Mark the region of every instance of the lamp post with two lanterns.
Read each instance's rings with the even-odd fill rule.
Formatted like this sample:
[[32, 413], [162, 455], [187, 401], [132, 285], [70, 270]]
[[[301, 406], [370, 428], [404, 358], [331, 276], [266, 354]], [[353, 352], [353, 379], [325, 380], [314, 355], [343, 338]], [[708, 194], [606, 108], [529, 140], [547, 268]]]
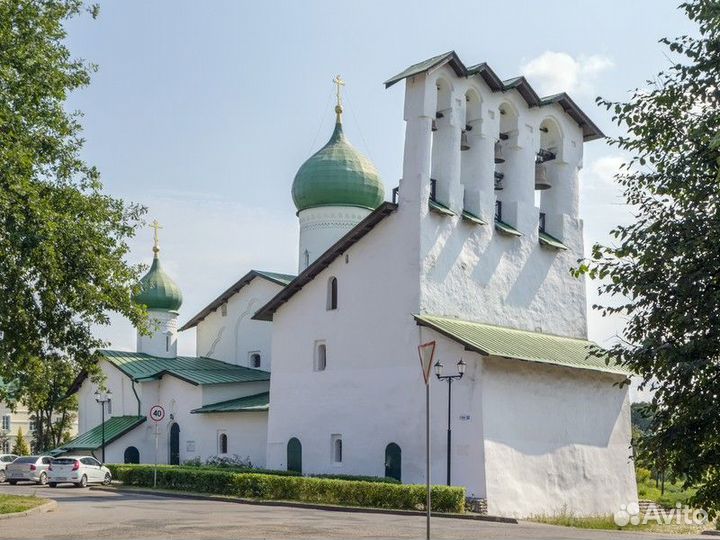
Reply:
[[110, 390], [104, 391], [101, 392], [99, 388], [94, 394], [95, 399], [97, 403], [101, 405], [101, 416], [102, 422], [101, 426], [102, 456], [102, 463], [105, 463], [105, 404], [109, 402], [112, 398], [112, 394]]
[[434, 370], [436, 375], [439, 380], [446, 380], [448, 383], [448, 408], [447, 447], [447, 485], [451, 486], [451, 440], [452, 436], [451, 423], [451, 400], [452, 384], [453, 380], [462, 378], [465, 372], [466, 365], [462, 357], [457, 364], [457, 374], [449, 375], [443, 375], [442, 372], [444, 365], [439, 361], [434, 364]]

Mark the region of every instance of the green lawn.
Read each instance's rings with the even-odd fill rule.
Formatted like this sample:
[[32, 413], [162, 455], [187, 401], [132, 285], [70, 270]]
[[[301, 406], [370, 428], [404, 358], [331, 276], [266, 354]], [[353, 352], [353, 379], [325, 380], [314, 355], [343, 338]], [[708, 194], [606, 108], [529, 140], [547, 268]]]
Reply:
[[657, 487], [654, 479], [647, 477], [641, 473], [642, 469], [638, 471], [638, 495], [639, 499], [652, 500], [664, 507], [670, 508], [674, 507], [678, 501], [683, 505], [689, 504], [689, 500], [696, 492], [696, 488], [683, 489], [683, 482], [679, 480], [674, 484], [669, 481], [665, 481], [664, 492], [662, 495], [660, 487]]
[[25, 511], [43, 504], [48, 501], [41, 498], [33, 496], [0, 495], [0, 514], [5, 514]]

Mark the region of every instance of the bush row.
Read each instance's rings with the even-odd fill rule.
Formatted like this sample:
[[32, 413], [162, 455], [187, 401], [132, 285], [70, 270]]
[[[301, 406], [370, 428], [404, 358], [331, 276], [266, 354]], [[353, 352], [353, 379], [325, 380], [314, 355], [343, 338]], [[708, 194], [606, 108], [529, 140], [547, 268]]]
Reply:
[[[167, 466], [157, 466], [157, 487], [162, 488], [256, 499], [298, 501], [311, 503], [393, 509], [420, 510], [425, 508], [425, 486], [293, 476], [284, 476], [189, 467]], [[460, 512], [464, 511], [465, 489], [460, 487], [432, 486], [432, 510], [442, 512]], [[153, 487], [153, 465], [111, 465], [111, 469], [115, 479], [132, 486]]]
[[384, 483], [400, 484], [401, 482], [395, 478], [389, 477], [368, 476], [360, 475], [332, 474], [318, 474], [316, 475], [308, 475], [311, 477], [318, 478], [342, 480], [355, 481], [375, 482]]

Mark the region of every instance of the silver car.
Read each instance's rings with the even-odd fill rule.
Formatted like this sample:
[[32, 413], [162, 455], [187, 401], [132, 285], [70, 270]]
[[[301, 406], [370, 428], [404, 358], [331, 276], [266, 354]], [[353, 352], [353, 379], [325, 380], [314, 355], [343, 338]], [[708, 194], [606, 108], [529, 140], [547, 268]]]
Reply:
[[13, 485], [20, 481], [29, 481], [34, 482], [40, 485], [46, 485], [48, 478], [48, 469], [52, 460], [51, 456], [23, 456], [17, 458], [11, 463], [7, 465], [5, 470], [8, 482]]
[[53, 459], [48, 472], [48, 483], [51, 488], [55, 487], [60, 483], [72, 483], [79, 487], [85, 487], [90, 483], [101, 483], [105, 485], [110, 485], [112, 478], [110, 470], [94, 458], [87, 456], [65, 456]]
[[0, 454], [0, 483], [6, 482], [6, 474], [5, 470], [7, 465], [15, 460], [19, 456], [12, 454]]

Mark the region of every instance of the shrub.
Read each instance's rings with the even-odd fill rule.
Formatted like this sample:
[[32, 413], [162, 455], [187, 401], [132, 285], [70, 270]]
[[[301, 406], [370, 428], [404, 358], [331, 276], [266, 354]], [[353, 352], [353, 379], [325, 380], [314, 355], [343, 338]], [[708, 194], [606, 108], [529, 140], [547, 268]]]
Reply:
[[310, 477], [343, 480], [357, 481], [374, 482], [384, 483], [401, 484], [399, 480], [389, 477], [366, 476], [360, 475], [327, 474], [318, 474], [316, 475], [309, 475]]
[[229, 457], [211, 456], [206, 461], [206, 465], [210, 467], [221, 468], [239, 468], [252, 469], [253, 467], [249, 457], [243, 458], [235, 454]]
[[[157, 486], [162, 488], [267, 500], [287, 500], [313, 503], [393, 509], [420, 510], [425, 508], [425, 486], [349, 480], [280, 475], [194, 467], [158, 466], [157, 475]], [[464, 511], [465, 491], [462, 487], [432, 486], [432, 510], [443, 512], [460, 512]], [[151, 487], [153, 483], [153, 465], [111, 465], [114, 478], [132, 486]]]
[[651, 475], [651, 471], [649, 469], [643, 468], [637, 468], [636, 473], [636, 478], [638, 483], [645, 482], [645, 481], [650, 479]]

